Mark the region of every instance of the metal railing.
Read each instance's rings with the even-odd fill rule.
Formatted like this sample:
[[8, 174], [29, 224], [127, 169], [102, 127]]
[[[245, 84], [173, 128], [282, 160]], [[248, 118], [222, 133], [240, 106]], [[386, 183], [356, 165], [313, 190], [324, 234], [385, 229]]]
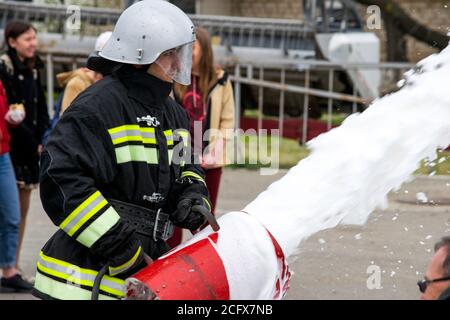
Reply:
[[[305, 144], [307, 140], [308, 124], [308, 107], [311, 96], [327, 99], [327, 129], [332, 129], [332, 119], [335, 101], [352, 103], [352, 113], [356, 112], [358, 104], [367, 106], [371, 102], [359, 96], [355, 89], [351, 95], [334, 91], [333, 85], [337, 71], [346, 71], [366, 69], [375, 69], [389, 71], [393, 71], [398, 74], [402, 74], [415, 64], [403, 63], [387, 63], [371, 64], [367, 63], [337, 64], [326, 61], [286, 59], [286, 61], [249, 63], [241, 61], [234, 66], [234, 73], [230, 77], [234, 84], [234, 89], [236, 116], [236, 128], [240, 128], [240, 118], [242, 106], [242, 92], [241, 88], [243, 84], [255, 87], [258, 93], [258, 114], [257, 129], [262, 129], [263, 123], [264, 89], [271, 89], [279, 91], [278, 120], [278, 128], [281, 136], [283, 136], [283, 126], [285, 117], [286, 93], [303, 95], [303, 105], [301, 129], [301, 143]], [[53, 112], [54, 74], [54, 63], [60, 63], [71, 65], [72, 69], [76, 69], [80, 64], [85, 62], [87, 57], [85, 52], [68, 52], [44, 51], [40, 50], [40, 54], [46, 63], [46, 74], [48, 98], [48, 107], [51, 113]], [[326, 90], [312, 87], [311, 80], [311, 72], [324, 71], [328, 73], [328, 86]], [[286, 72], [304, 73], [304, 85], [290, 84], [286, 83]], [[273, 72], [274, 68], [278, 69], [280, 82], [265, 80], [265, 70], [269, 69]], [[258, 78], [254, 77], [256, 69], [258, 73]], [[247, 75], [243, 77], [243, 69]], [[400, 79], [390, 80], [394, 82]]]
[[[256, 18], [210, 15], [189, 14], [195, 25], [206, 28], [213, 37], [217, 37], [223, 46], [253, 47], [260, 48], [273, 48], [285, 50], [302, 50], [314, 47], [313, 38], [315, 31], [325, 22], [319, 21], [306, 23], [302, 20], [286, 19]], [[4, 27], [9, 20], [16, 19], [28, 21], [32, 23], [41, 22], [45, 32], [58, 32], [65, 34], [64, 22], [74, 13], [71, 6], [27, 3], [15, 1], [0, 2], [0, 28]], [[79, 17], [81, 24], [81, 28], [78, 33], [79, 36], [88, 35], [96, 35], [99, 31], [91, 27], [108, 26], [114, 26], [122, 10], [105, 8], [87, 7], [82, 6]], [[334, 21], [326, 28], [329, 32], [346, 31], [348, 27], [332, 27], [338, 22]], [[362, 30], [359, 25], [355, 30]], [[86, 27], [88, 24], [91, 28]]]
[[[337, 71], [348, 71], [365, 69], [392, 70], [398, 74], [402, 74], [407, 70], [413, 67], [415, 64], [403, 63], [381, 63], [377, 64], [361, 63], [355, 63], [337, 64], [326, 61], [296, 60], [291, 60], [282, 65], [280, 71], [280, 82], [276, 82], [264, 80], [264, 69], [271, 69], [275, 66], [280, 67], [280, 62], [275, 63], [271, 62], [254, 64], [235, 64], [234, 73], [230, 78], [234, 83], [236, 114], [236, 127], [240, 128], [241, 102], [241, 85], [244, 84], [257, 87], [258, 91], [258, 113], [257, 130], [261, 129], [263, 122], [264, 89], [273, 89], [279, 91], [278, 128], [281, 138], [283, 135], [283, 128], [285, 113], [285, 96], [286, 92], [297, 94], [303, 94], [304, 98], [303, 102], [302, 129], [301, 143], [305, 144], [307, 140], [308, 124], [308, 109], [310, 96], [318, 97], [327, 99], [327, 128], [329, 131], [332, 127], [333, 106], [335, 101], [342, 101], [352, 103], [352, 113], [357, 112], [357, 105], [361, 104], [366, 106], [371, 102], [358, 96], [357, 91], [354, 89], [352, 95], [335, 92], [333, 86], [335, 75]], [[311, 87], [311, 73], [319, 70], [328, 72], [328, 90], [319, 89]], [[286, 71], [304, 72], [304, 85], [286, 84]], [[259, 72], [259, 78], [255, 79], [253, 76], [255, 67]], [[243, 77], [241, 70], [245, 68], [247, 75]], [[301, 65], [303, 70], [298, 70]]]
[[45, 61], [46, 77], [47, 99], [47, 105], [50, 115], [53, 116], [54, 98], [54, 92], [55, 84], [54, 80], [56, 75], [55, 74], [55, 69], [54, 65], [58, 63], [63, 64], [67, 64], [71, 65], [72, 70], [77, 69], [79, 65], [85, 62], [87, 58], [86, 54], [83, 52], [74, 52], [70, 53], [64, 52], [40, 51], [39, 54], [42, 60]]
[[[48, 26], [54, 21], [61, 22], [65, 22], [72, 12], [68, 6], [57, 4], [41, 4], [27, 3], [16, 1], [9, 1], [7, 2], [0, 2], [0, 20], [2, 27], [5, 25], [8, 20], [22, 20], [32, 22], [43, 22]], [[114, 25], [118, 18], [121, 12], [120, 10], [104, 8], [86, 7], [82, 7], [82, 13], [80, 17], [81, 22], [85, 22], [96, 26], [103, 25]]]

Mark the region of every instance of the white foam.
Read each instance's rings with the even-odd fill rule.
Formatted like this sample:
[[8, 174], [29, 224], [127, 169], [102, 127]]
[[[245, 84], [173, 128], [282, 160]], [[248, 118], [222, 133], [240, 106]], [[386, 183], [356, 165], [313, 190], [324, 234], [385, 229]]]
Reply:
[[[404, 89], [374, 102], [365, 112], [350, 117], [339, 127], [318, 137], [309, 143], [312, 153], [288, 172], [283, 178], [271, 185], [244, 209], [250, 216], [240, 212], [234, 212], [223, 215], [218, 221], [221, 227], [215, 247], [221, 258], [226, 271], [231, 299], [273, 299], [279, 267], [274, 250], [274, 246], [263, 225], [271, 232], [282, 248], [286, 257], [294, 254], [301, 241], [321, 230], [334, 227], [340, 223], [363, 225], [372, 211], [377, 207], [386, 208], [388, 191], [399, 189], [403, 182], [410, 180], [421, 159], [428, 157], [433, 162], [438, 147], [446, 147], [450, 140], [450, 48], [438, 55], [426, 59], [425, 72], [418, 74], [408, 73]], [[212, 230], [209, 226], [175, 250], [179, 250], [211, 234]], [[355, 240], [362, 239], [362, 233], [354, 235]], [[396, 271], [391, 271], [392, 278]]]
[[439, 54], [432, 55], [419, 63], [417, 68], [406, 73], [404, 87], [397, 92], [376, 100], [364, 113], [351, 115], [341, 126], [319, 136], [308, 144], [312, 154], [294, 167], [281, 179], [271, 185], [244, 209], [263, 223], [276, 238], [288, 256], [294, 253], [300, 242], [318, 231], [334, 227], [340, 223], [361, 225], [366, 222], [370, 213], [377, 208], [386, 208], [388, 191], [398, 190], [403, 183], [412, 179], [412, 174], [417, 168], [421, 160], [428, 157], [429, 161], [435, 160], [437, 148], [446, 148], [450, 142], [450, 49], [448, 48]]

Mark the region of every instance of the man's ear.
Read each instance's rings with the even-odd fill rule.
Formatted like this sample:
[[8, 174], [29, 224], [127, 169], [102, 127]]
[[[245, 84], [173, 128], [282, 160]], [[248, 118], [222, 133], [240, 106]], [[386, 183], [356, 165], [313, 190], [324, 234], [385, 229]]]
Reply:
[[439, 300], [450, 300], [450, 285], [447, 289], [442, 292], [438, 299]]

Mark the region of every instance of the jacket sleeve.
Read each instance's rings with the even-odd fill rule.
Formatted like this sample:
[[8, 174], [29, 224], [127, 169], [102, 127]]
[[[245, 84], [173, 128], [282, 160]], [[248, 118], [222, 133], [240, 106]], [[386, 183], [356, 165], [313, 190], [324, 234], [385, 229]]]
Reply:
[[228, 154], [227, 144], [230, 144], [230, 148], [234, 147], [231, 143], [234, 136], [235, 116], [235, 106], [232, 85], [230, 80], [226, 80], [220, 95], [212, 99], [212, 103], [220, 104], [219, 108], [211, 108], [214, 110], [220, 110], [218, 127], [218, 131], [210, 130], [208, 147], [207, 145], [205, 152], [210, 158], [208, 160], [211, 167], [220, 167], [229, 164], [232, 160], [231, 158], [234, 153]]
[[40, 80], [39, 76], [38, 75], [37, 84], [38, 91], [37, 104], [37, 131], [38, 139], [39, 143], [42, 143], [42, 140], [45, 132], [49, 126], [50, 122], [49, 118], [48, 109], [43, 89]]
[[13, 95], [13, 91], [11, 87], [12, 83], [11, 82], [11, 77], [8, 72], [7, 69], [5, 62], [0, 57], [0, 80], [2, 83], [7, 96], [8, 103], [11, 104], [18, 102]]
[[224, 88], [222, 102], [222, 112], [221, 112], [219, 128], [221, 130], [224, 137], [228, 139], [227, 134], [229, 133], [229, 129], [233, 129], [235, 124], [235, 105], [232, 85], [230, 80], [227, 80]]
[[185, 154], [185, 158], [181, 166], [181, 174], [174, 189], [175, 199], [176, 203], [183, 198], [202, 199], [211, 211], [211, 203], [210, 203], [208, 190], [206, 184], [204, 171], [201, 167], [198, 159], [198, 155], [194, 154], [193, 141], [190, 137], [189, 130], [190, 126], [188, 114], [183, 109], [183, 128], [177, 130], [179, 142], [177, 143], [183, 143], [186, 150]]
[[45, 150], [41, 157], [40, 182], [40, 194], [43, 207], [53, 223], [75, 240], [90, 249], [92, 253], [100, 258], [109, 262], [111, 275], [122, 273], [143, 260], [143, 254], [139, 241], [134, 234], [134, 229], [122, 221], [118, 214], [99, 190], [99, 186], [109, 184], [114, 178], [116, 173], [112, 143], [104, 125], [95, 116], [84, 113], [72, 112], [68, 110], [61, 119], [51, 135]]

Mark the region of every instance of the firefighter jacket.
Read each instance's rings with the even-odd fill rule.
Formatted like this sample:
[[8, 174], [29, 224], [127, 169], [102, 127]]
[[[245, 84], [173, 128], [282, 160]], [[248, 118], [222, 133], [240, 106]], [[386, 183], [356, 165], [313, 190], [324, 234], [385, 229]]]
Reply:
[[[43, 207], [52, 221], [59, 229], [43, 247], [38, 260], [34, 294], [41, 298], [74, 299], [90, 299], [95, 276], [104, 265], [109, 264], [109, 273], [102, 278], [99, 299], [122, 298], [124, 294], [124, 279], [142, 267], [143, 251], [155, 259], [169, 249], [162, 240], [152, 241], [150, 246], [143, 247], [132, 226], [124, 221], [109, 203], [109, 198], [168, 213], [174, 212], [180, 196], [199, 196], [206, 200], [208, 195], [203, 172], [199, 165], [194, 163], [188, 138], [189, 120], [185, 111], [169, 96], [173, 85], [130, 66], [124, 66], [118, 71], [94, 84], [76, 98], [56, 126], [41, 157], [40, 190]], [[178, 184], [181, 179], [189, 183]]]

